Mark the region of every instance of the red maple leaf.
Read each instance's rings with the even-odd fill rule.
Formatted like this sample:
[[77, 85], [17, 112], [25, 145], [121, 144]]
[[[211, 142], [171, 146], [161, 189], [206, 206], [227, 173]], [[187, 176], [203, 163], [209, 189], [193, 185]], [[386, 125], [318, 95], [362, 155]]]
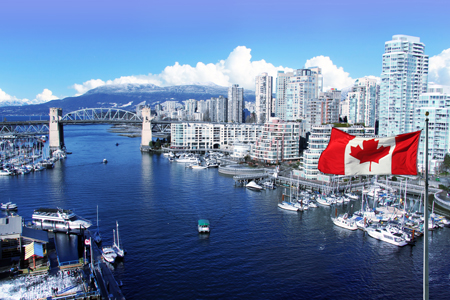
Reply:
[[351, 151], [350, 155], [360, 160], [360, 164], [367, 162], [370, 162], [369, 171], [371, 171], [371, 162], [379, 163], [379, 160], [389, 154], [390, 146], [387, 147], [383, 146], [377, 149], [379, 141], [375, 141], [375, 139], [363, 141], [363, 150], [359, 145], [356, 147], [351, 146]]

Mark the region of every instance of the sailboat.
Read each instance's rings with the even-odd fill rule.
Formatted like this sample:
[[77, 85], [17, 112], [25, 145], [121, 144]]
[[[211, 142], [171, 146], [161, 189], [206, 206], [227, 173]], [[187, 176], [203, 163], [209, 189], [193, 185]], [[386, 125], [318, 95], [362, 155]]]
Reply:
[[[118, 223], [116, 220], [116, 229], [118, 230], [113, 230], [114, 240], [113, 249], [119, 257], [123, 258], [126, 252], [125, 251], [120, 245], [119, 234]], [[117, 235], [117, 242], [116, 239], [116, 233]]]
[[102, 240], [99, 230], [99, 226], [98, 223], [99, 225], [98, 216], [98, 205], [97, 208], [97, 228], [95, 232], [94, 233], [93, 237], [94, 241], [98, 244], [100, 244]]

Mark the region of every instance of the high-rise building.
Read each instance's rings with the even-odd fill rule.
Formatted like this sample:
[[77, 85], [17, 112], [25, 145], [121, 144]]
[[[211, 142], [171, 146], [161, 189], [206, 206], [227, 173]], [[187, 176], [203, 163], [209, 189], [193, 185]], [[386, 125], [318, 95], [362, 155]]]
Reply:
[[313, 99], [317, 99], [320, 91], [322, 93], [323, 79], [321, 69], [317, 67], [305, 69], [299, 69], [292, 72], [285, 73], [281, 71], [278, 72], [277, 81], [277, 102], [276, 117], [286, 121], [293, 121], [307, 118], [308, 103]]
[[275, 163], [287, 160], [295, 160], [300, 158], [300, 150], [299, 146], [300, 136], [300, 129], [301, 123], [295, 122], [286, 122], [275, 118], [271, 118], [263, 125], [261, 135], [256, 140], [255, 144], [252, 148], [251, 154], [251, 158], [254, 159], [271, 163]]
[[347, 113], [348, 122], [352, 124], [364, 124], [365, 126], [374, 127], [375, 125], [375, 121], [378, 116], [377, 109], [378, 111], [378, 105], [379, 87], [375, 78], [370, 78], [364, 77], [356, 80], [353, 87], [348, 93], [345, 102], [346, 107], [345, 110]]
[[420, 94], [427, 91], [428, 69], [428, 55], [425, 55], [425, 45], [420, 42], [420, 38], [404, 35], [394, 35], [391, 41], [385, 42], [385, 52], [383, 56], [380, 93], [379, 118], [379, 136], [390, 136], [413, 131], [415, 105], [419, 98]]
[[314, 99], [309, 102], [308, 107], [306, 122], [310, 124], [310, 126], [315, 126], [325, 124], [335, 123], [339, 122], [339, 107], [341, 96], [341, 91], [332, 88], [326, 92], [320, 92], [318, 99]]
[[228, 122], [235, 123], [243, 123], [244, 113], [243, 114], [244, 106], [244, 88], [239, 88], [239, 84], [233, 84], [232, 87], [229, 87], [228, 92]]
[[[430, 85], [427, 92], [420, 95], [417, 103], [416, 112], [414, 116], [414, 131], [423, 129], [425, 125], [425, 118], [429, 118], [428, 135], [428, 142], [429, 174], [435, 174], [439, 173], [439, 167], [442, 163], [446, 154], [449, 154], [450, 146], [450, 86]], [[424, 162], [425, 160], [425, 134], [423, 131], [420, 137], [418, 159], [418, 172], [424, 172], [425, 168]], [[424, 114], [428, 111], [428, 117]]]
[[268, 73], [263, 73], [255, 78], [255, 83], [256, 115], [257, 119], [257, 123], [265, 123], [271, 117], [272, 109], [272, 93], [273, 77], [268, 75]]

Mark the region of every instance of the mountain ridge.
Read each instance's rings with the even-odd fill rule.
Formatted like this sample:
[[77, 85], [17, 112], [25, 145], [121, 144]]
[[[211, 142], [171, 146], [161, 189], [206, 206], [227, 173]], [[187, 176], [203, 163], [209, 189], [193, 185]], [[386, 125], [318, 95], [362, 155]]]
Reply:
[[[59, 107], [63, 109], [63, 114], [69, 112], [85, 108], [120, 108], [134, 111], [137, 105], [142, 104], [153, 106], [158, 103], [169, 101], [176, 101], [180, 103], [188, 99], [203, 100], [211, 99], [211, 97], [228, 96], [228, 87], [208, 85], [184, 85], [161, 87], [151, 84], [121, 84], [119, 85], [107, 85], [95, 88], [88, 91], [82, 95], [63, 98], [64, 99], [53, 100], [39, 104], [33, 104], [21, 106], [6, 106], [0, 107], [0, 114], [5, 115], [48, 115], [50, 107]], [[255, 91], [244, 90], [244, 101], [255, 102]]]

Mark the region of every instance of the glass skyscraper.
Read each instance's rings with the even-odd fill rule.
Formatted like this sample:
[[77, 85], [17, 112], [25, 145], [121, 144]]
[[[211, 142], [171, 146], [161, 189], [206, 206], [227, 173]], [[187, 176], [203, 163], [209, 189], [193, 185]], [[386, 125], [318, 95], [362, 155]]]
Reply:
[[379, 136], [390, 136], [413, 131], [414, 117], [416, 104], [421, 94], [427, 91], [428, 69], [428, 55], [424, 55], [425, 45], [420, 42], [420, 38], [404, 35], [394, 35], [391, 41], [385, 42], [385, 52], [383, 56], [380, 93], [379, 118]]

